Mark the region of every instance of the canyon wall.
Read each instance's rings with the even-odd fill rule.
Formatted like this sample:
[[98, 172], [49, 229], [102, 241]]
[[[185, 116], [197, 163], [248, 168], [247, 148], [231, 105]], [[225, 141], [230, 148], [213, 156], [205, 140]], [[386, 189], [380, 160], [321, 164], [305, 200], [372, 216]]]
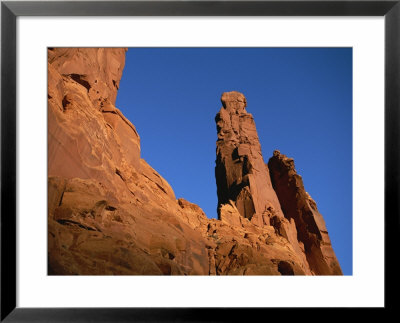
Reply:
[[134, 126], [114, 104], [124, 66], [126, 48], [48, 48], [48, 274], [53, 275], [302, 275], [340, 274], [340, 267], [334, 255], [322, 217], [305, 191], [293, 167], [289, 169], [274, 155], [267, 166], [264, 162], [253, 118], [245, 111], [246, 101], [243, 95], [237, 92], [224, 93], [222, 97], [223, 107], [216, 118], [218, 132], [216, 174], [219, 204], [218, 209], [219, 219], [208, 219], [200, 207], [182, 198], [176, 198], [172, 188], [140, 155], [140, 137]]

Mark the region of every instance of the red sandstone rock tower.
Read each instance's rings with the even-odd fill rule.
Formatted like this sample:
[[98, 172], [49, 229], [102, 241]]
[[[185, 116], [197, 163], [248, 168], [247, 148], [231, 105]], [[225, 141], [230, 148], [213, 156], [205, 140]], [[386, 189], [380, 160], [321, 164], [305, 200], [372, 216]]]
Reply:
[[246, 100], [243, 94], [236, 92], [229, 92], [222, 95], [221, 99], [223, 106], [215, 118], [217, 125], [218, 136], [217, 145], [217, 156], [215, 172], [217, 181], [218, 209], [219, 214], [222, 205], [234, 201], [240, 214], [258, 226], [270, 225], [272, 216], [284, 217], [277, 197], [271, 182], [268, 167], [264, 162], [253, 116], [245, 110]]
[[304, 189], [301, 178], [294, 169], [293, 159], [287, 158], [276, 151], [267, 166], [264, 162], [253, 116], [246, 111], [246, 100], [243, 94], [236, 92], [227, 92], [222, 95], [221, 99], [223, 106], [215, 118], [218, 132], [216, 166], [215, 170], [217, 186], [219, 218], [230, 217], [229, 213], [225, 212], [227, 205], [234, 205], [242, 217], [246, 218], [259, 227], [273, 226], [277, 234], [286, 238], [302, 261], [303, 268], [306, 274], [317, 274], [321, 275], [341, 274], [341, 270], [332, 248], [323, 218], [318, 212], [315, 203]]
[[342, 272], [332, 247], [323, 217], [318, 211], [316, 203], [305, 190], [301, 176], [297, 174], [294, 165], [294, 160], [285, 156], [278, 151], [274, 151], [273, 157], [269, 160], [268, 165], [270, 169], [272, 182], [281, 204], [283, 212], [288, 219], [295, 221], [298, 235], [298, 240], [304, 246], [304, 250], [307, 260], [312, 271], [319, 274], [324, 275], [334, 274], [341, 275]]
[[140, 138], [134, 126], [115, 105], [115, 101], [125, 61], [125, 48], [49, 48], [48, 53], [48, 275], [312, 275], [341, 273], [333, 252], [322, 217], [305, 191], [300, 176], [296, 174], [292, 161], [277, 153], [270, 161], [269, 167], [264, 163], [253, 118], [245, 111], [246, 101], [242, 94], [235, 92], [223, 94], [222, 101], [224, 105], [217, 117], [218, 131], [216, 176], [218, 185], [219, 219], [208, 219], [200, 207], [181, 198], [176, 199], [172, 186], [140, 156]]

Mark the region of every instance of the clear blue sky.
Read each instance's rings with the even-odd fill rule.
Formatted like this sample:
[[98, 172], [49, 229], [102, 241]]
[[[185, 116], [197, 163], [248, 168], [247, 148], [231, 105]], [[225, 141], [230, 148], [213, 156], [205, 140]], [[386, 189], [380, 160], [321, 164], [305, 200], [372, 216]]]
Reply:
[[177, 197], [182, 197], [200, 206], [210, 218], [216, 218], [217, 198], [214, 170], [217, 133], [214, 118], [221, 107], [220, 97], [223, 92], [235, 90], [243, 93], [248, 101], [247, 111], [254, 116], [261, 144], [265, 163], [272, 155], [273, 150], [277, 149], [288, 156], [294, 158], [297, 171], [303, 178], [305, 187], [316, 202], [319, 210], [325, 219], [332, 243], [344, 274], [352, 275], [352, 48], [130, 48], [126, 55], [126, 63], [119, 89], [116, 105], [136, 127], [141, 138], [141, 156], [170, 183]]

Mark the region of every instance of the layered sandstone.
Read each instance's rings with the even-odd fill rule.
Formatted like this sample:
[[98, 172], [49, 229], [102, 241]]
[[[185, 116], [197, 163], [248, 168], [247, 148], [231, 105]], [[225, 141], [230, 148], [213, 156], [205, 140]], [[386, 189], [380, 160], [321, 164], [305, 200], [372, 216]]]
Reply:
[[221, 207], [231, 201], [235, 204], [240, 214], [258, 226], [270, 225], [273, 215], [283, 219], [283, 214], [277, 197], [271, 183], [268, 167], [264, 162], [253, 116], [246, 111], [246, 100], [243, 94], [236, 92], [223, 93], [221, 99], [223, 106], [215, 118], [218, 133], [217, 148], [217, 155], [215, 172], [217, 184], [218, 204], [218, 213], [221, 218]]
[[[273, 156], [269, 161], [268, 165], [264, 162], [253, 116], [246, 111], [246, 100], [243, 94], [234, 91], [225, 93], [221, 96], [222, 107], [215, 119], [218, 133], [216, 166], [215, 170], [217, 185], [219, 218], [223, 220], [230, 217], [234, 223], [240, 223], [242, 218], [247, 218], [255, 227], [273, 228], [278, 236], [284, 237], [295, 252], [299, 263], [305, 274], [313, 274], [322, 275], [341, 274], [341, 270], [332, 248], [324, 221], [316, 208], [316, 204], [305, 190], [300, 176], [295, 172], [293, 160], [275, 151]], [[229, 211], [236, 207], [239, 218]]]
[[179, 205], [169, 184], [140, 157], [140, 138], [135, 128], [114, 105], [117, 91], [125, 60], [125, 49], [117, 48], [56, 48], [48, 50], [48, 153], [49, 249], [49, 274], [208, 274], [208, 256], [205, 237], [193, 229], [205, 215], [187, 211]]
[[[286, 217], [281, 206], [279, 192], [277, 196], [272, 185], [268, 168], [263, 161], [253, 118], [242, 110], [245, 96], [240, 96], [240, 101], [223, 100], [229, 114], [236, 115], [225, 129], [238, 145], [226, 172], [226, 199], [221, 194], [220, 219], [208, 219], [200, 207], [182, 198], [177, 199], [172, 188], [162, 176], [140, 157], [140, 138], [134, 126], [114, 104], [125, 60], [125, 48], [50, 48], [48, 54], [48, 273], [55, 275], [250, 275], [292, 275], [319, 274], [318, 270], [311, 270], [301, 241], [297, 241], [296, 216]], [[221, 146], [221, 155], [227, 163], [230, 148]], [[235, 132], [241, 133], [237, 139]]]
[[273, 186], [277, 194], [284, 213], [287, 218], [295, 221], [298, 235], [298, 239], [304, 246], [304, 250], [307, 260], [312, 271], [321, 275], [342, 274], [340, 266], [335, 256], [324, 220], [322, 216], [318, 211], [316, 203], [305, 190], [302, 178], [296, 171], [293, 159], [287, 157], [276, 150], [273, 154], [268, 163], [270, 169]]

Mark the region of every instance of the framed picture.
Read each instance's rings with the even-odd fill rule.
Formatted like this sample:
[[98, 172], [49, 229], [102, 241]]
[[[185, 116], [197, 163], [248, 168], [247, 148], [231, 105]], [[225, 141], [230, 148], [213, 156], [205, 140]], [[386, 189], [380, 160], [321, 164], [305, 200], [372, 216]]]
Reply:
[[[394, 238], [399, 232], [398, 185], [399, 159], [399, 1], [203, 1], [43, 2], [4, 1], [2, 5], [1, 157], [1, 319], [7, 321], [162, 321], [235, 321], [239, 312], [265, 312], [268, 308], [331, 307], [394, 307], [390, 292], [398, 284], [393, 255], [398, 254]], [[179, 142], [168, 143], [174, 131], [185, 145], [180, 160], [201, 150], [201, 120], [216, 97], [211, 86], [221, 91], [222, 108], [215, 118], [218, 135], [215, 172], [218, 200], [218, 220], [209, 220], [198, 206], [180, 198], [179, 183], [170, 186], [143, 158], [143, 145], [158, 147], [158, 170], [172, 168], [176, 162], [168, 154], [179, 155]], [[285, 148], [307, 157], [308, 166], [316, 176], [310, 179], [305, 166], [304, 183], [294, 168], [293, 160], [277, 151], [260, 153], [266, 139], [285, 131], [289, 144], [279, 141]], [[332, 207], [324, 221], [307, 189], [314, 197], [331, 184], [327, 199]], [[149, 101], [160, 108], [143, 114], [117, 109], [134, 101], [145, 108]], [[192, 165], [194, 194], [203, 188], [200, 164]], [[323, 133], [328, 130], [344, 139], [333, 144]], [[269, 101], [275, 112], [250, 108]], [[83, 101], [95, 111], [90, 115], [76, 107]], [[180, 222], [168, 213], [171, 209], [186, 220]], [[341, 223], [332, 231], [329, 216]], [[102, 63], [99, 74], [86, 69]], [[168, 87], [155, 88], [155, 78]], [[136, 77], [137, 87], [125, 85]], [[251, 258], [256, 249], [265, 256]], [[327, 112], [317, 117], [322, 105]], [[142, 116], [145, 126], [137, 131]], [[315, 92], [315, 85], [328, 91]], [[80, 63], [84, 72], [74, 72]], [[128, 65], [128, 60], [137, 60], [136, 65]], [[285, 111], [285, 105], [299, 106]], [[169, 222], [162, 230], [159, 222]], [[279, 277], [296, 274], [304, 277]], [[169, 128], [159, 128], [169, 121]], [[182, 165], [175, 170], [184, 173]]]

